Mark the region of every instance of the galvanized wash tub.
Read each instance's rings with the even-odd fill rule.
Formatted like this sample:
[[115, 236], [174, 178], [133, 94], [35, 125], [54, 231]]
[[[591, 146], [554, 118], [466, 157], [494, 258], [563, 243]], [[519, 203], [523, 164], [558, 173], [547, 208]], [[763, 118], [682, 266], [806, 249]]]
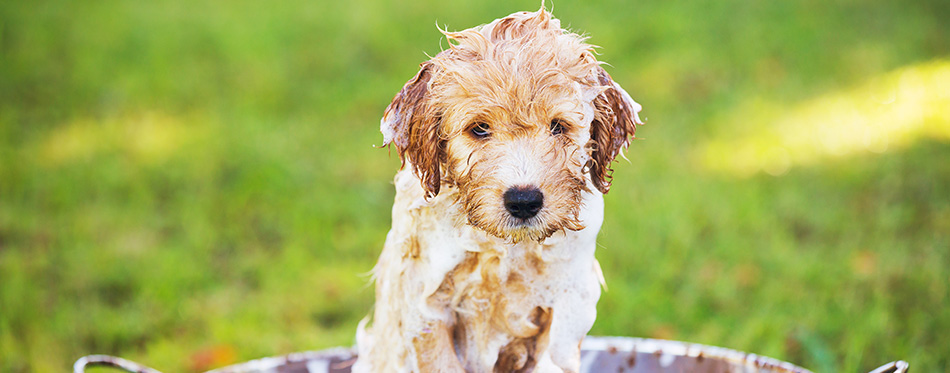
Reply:
[[[607, 372], [653, 373], [658, 372], [698, 372], [789, 373], [811, 372], [789, 363], [770, 358], [719, 347], [674, 341], [621, 337], [587, 337], [582, 345], [581, 373]], [[259, 359], [214, 370], [207, 373], [269, 372], [280, 373], [347, 373], [357, 357], [354, 350], [345, 347], [326, 350], [295, 353], [283, 356]], [[88, 366], [109, 366], [132, 372], [155, 373], [159, 371], [122, 359], [104, 355], [91, 355], [79, 359], [74, 366], [75, 373], [83, 373]], [[875, 369], [870, 373], [902, 373], [908, 370], [908, 362], [895, 361]]]

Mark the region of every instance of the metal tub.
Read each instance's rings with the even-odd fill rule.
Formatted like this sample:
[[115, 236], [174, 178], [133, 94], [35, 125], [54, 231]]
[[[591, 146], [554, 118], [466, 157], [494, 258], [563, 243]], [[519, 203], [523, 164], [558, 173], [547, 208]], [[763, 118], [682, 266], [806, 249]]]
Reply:
[[[587, 337], [582, 345], [581, 373], [608, 372], [650, 373], [661, 372], [718, 372], [769, 373], [801, 373], [810, 371], [787, 362], [744, 352], [718, 347], [674, 341], [621, 337]], [[207, 373], [267, 372], [282, 373], [347, 373], [357, 358], [354, 349], [336, 348], [326, 350], [295, 353], [283, 356], [264, 358], [213, 370]], [[91, 355], [79, 359], [74, 366], [75, 373], [83, 373], [88, 366], [108, 366], [132, 372], [155, 373], [159, 371], [123, 359], [104, 355]], [[908, 363], [900, 360], [883, 365], [870, 373], [902, 373], [907, 371]]]

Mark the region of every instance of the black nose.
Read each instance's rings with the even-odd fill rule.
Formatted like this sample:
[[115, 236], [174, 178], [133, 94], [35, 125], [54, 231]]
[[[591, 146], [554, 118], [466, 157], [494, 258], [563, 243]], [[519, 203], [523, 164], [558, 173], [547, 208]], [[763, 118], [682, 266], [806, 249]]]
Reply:
[[543, 205], [543, 195], [540, 190], [535, 187], [513, 187], [506, 191], [503, 196], [505, 209], [513, 216], [522, 219], [528, 219], [535, 216], [539, 212]]

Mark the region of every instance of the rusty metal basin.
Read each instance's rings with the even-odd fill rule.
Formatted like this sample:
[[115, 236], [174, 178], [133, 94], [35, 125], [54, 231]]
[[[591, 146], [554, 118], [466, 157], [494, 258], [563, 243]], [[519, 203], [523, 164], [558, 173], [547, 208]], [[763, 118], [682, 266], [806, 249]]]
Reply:
[[[729, 372], [756, 373], [801, 373], [810, 371], [790, 363], [762, 356], [719, 347], [674, 341], [622, 337], [587, 337], [582, 345], [581, 373], [618, 372], [641, 373], [674, 372], [723, 373]], [[283, 356], [264, 358], [213, 370], [207, 373], [249, 373], [253, 372], [294, 373], [347, 373], [357, 358], [354, 349], [336, 348], [326, 350], [295, 353]], [[122, 359], [104, 355], [91, 355], [79, 359], [74, 366], [75, 373], [81, 373], [89, 366], [108, 366], [132, 372], [155, 373], [159, 371]], [[909, 364], [900, 360], [883, 365], [870, 373], [905, 373]]]

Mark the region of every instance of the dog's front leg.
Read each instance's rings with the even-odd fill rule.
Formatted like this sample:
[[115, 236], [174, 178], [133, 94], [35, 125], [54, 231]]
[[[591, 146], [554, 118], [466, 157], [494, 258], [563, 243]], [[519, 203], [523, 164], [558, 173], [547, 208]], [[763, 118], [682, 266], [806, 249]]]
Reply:
[[413, 339], [412, 343], [415, 350], [419, 372], [463, 372], [465, 371], [455, 352], [452, 336], [452, 328], [446, 321], [438, 320], [434, 320], [426, 323], [426, 327]]

